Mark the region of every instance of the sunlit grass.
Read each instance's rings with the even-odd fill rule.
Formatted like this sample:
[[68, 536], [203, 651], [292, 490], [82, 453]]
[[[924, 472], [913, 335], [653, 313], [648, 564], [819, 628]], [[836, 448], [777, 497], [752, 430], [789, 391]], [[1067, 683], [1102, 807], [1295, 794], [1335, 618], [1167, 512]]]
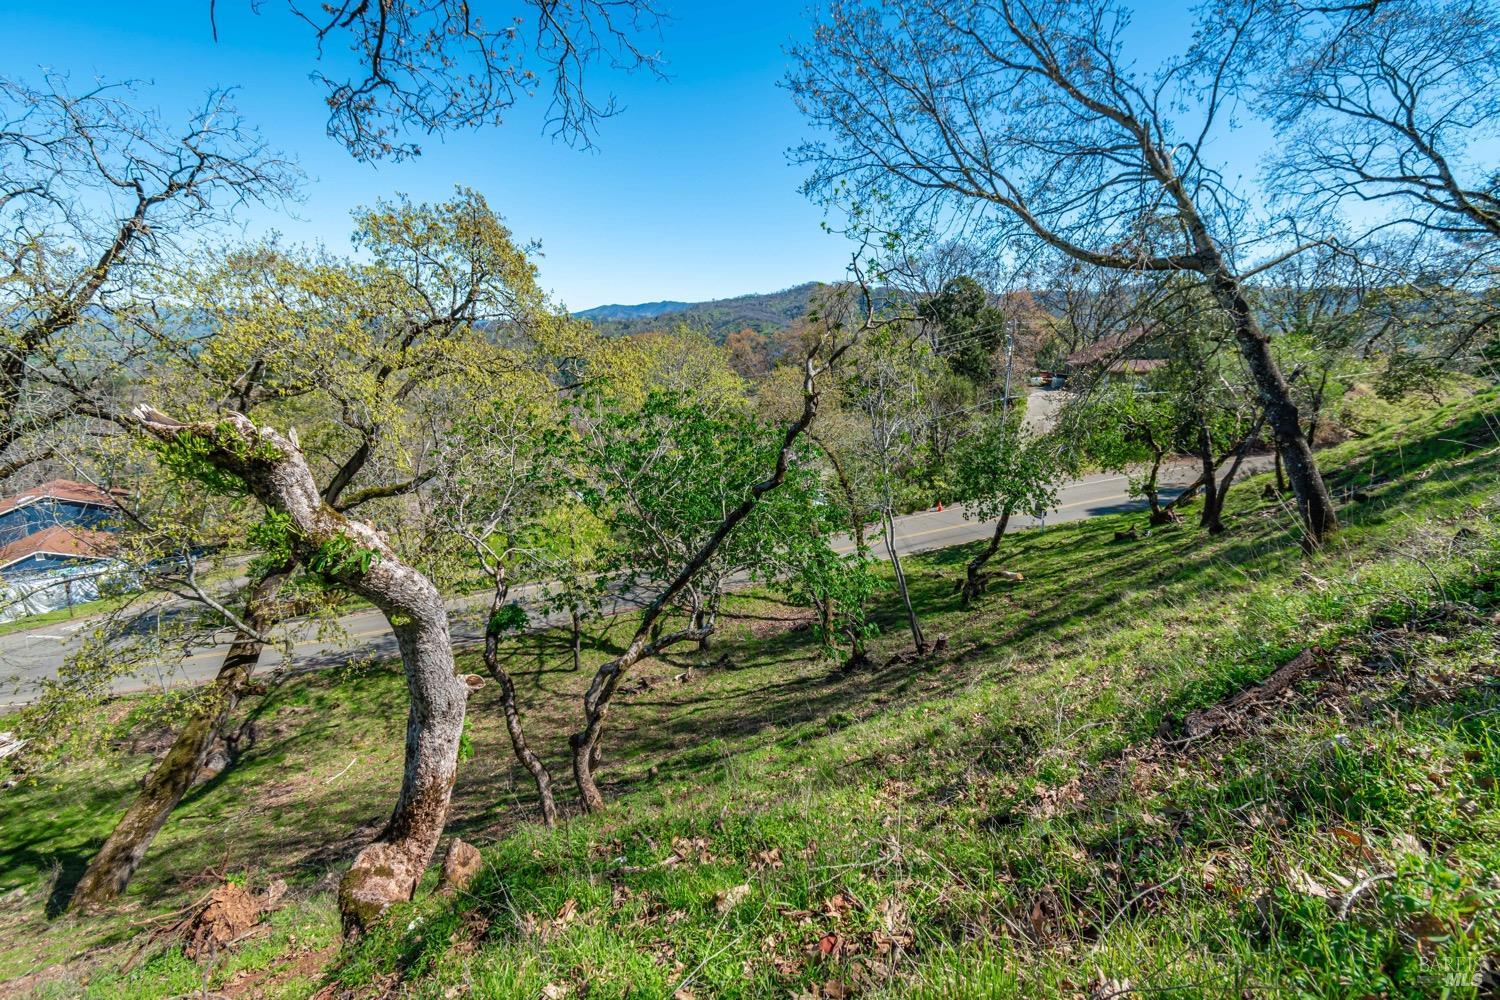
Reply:
[[[476, 753], [459, 778], [451, 831], [485, 846], [486, 874], [454, 901], [421, 897], [334, 967], [346, 984], [401, 983], [408, 996], [538, 997], [547, 989], [589, 996], [779, 996], [850, 989], [862, 996], [1065, 996], [1108, 986], [1204, 997], [1275, 991], [1335, 996], [1475, 995], [1474, 980], [1500, 945], [1495, 915], [1500, 834], [1496, 595], [1496, 397], [1492, 393], [1407, 415], [1325, 456], [1346, 525], [1327, 552], [1303, 556], [1286, 499], [1262, 494], [1266, 476], [1236, 486], [1228, 535], [1212, 539], [1186, 524], [1114, 542], [1129, 514], [1016, 535], [998, 558], [1027, 577], [961, 612], [952, 586], [967, 552], [961, 547], [911, 560], [913, 594], [945, 651], [925, 661], [904, 658], [898, 607], [882, 607], [874, 668], [848, 674], [818, 654], [808, 633], [767, 620], [806, 615], [762, 596], [739, 597], [716, 648], [647, 665], [610, 720], [603, 771], [610, 808], [550, 832], [537, 825], [526, 775], [512, 764], [490, 690], [473, 702]], [[236, 768], [191, 796], [163, 833], [119, 916], [100, 922], [48, 921], [40, 906], [59, 858], [86, 858], [148, 761], [76, 762], [0, 800], [0, 891], [27, 888], [6, 910], [0, 976], [110, 941], [117, 964], [132, 920], [180, 906], [189, 876], [223, 868], [290, 876], [298, 899], [279, 921], [310, 920], [322, 944], [334, 933], [327, 886], [358, 845], [350, 832], [381, 820], [398, 781], [405, 694], [392, 668], [290, 678], [254, 708], [260, 737]], [[1303, 649], [1326, 649], [1337, 669], [1232, 736], [1180, 744], [1182, 716], [1261, 680]], [[525, 648], [515, 660], [532, 740], [564, 778], [566, 740], [584, 681], [559, 649]], [[152, 996], [184, 992], [203, 975], [170, 950], [125, 978], [98, 978], [94, 996]], [[207, 976], [212, 985], [296, 953], [279, 931]], [[311, 993], [317, 977], [285, 982], [289, 996]]]

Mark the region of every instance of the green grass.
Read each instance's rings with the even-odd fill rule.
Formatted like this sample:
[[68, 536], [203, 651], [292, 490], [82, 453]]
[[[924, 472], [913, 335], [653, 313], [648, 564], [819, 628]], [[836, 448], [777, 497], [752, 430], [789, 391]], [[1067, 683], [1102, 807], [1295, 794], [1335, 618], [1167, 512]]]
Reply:
[[130, 603], [135, 595], [117, 595], [81, 603], [47, 612], [27, 616], [6, 622], [0, 623], [0, 636], [6, 635], [91, 616], [108, 614]]
[[[118, 914], [86, 920], [46, 916], [46, 896], [96, 845], [150, 758], [142, 753], [71, 762], [0, 799], [0, 979], [59, 962], [42, 995], [167, 996], [204, 985], [231, 991], [255, 968], [284, 996], [305, 996], [327, 980], [415, 997], [692, 996], [1098, 996], [1127, 982], [1142, 995], [1478, 996], [1474, 983], [1500, 952], [1500, 764], [1496, 496], [1500, 401], [1492, 390], [1435, 407], [1386, 412], [1379, 430], [1325, 453], [1323, 464], [1343, 504], [1344, 528], [1326, 552], [1303, 556], [1287, 500], [1263, 495], [1264, 476], [1234, 488], [1229, 534], [1213, 539], [1186, 525], [1115, 543], [1114, 533], [1140, 515], [1115, 515], [1016, 536], [1000, 558], [1027, 578], [961, 612], [953, 588], [968, 547], [913, 558], [908, 571], [930, 635], [946, 636], [946, 649], [923, 662], [905, 658], [898, 607], [886, 603], [873, 669], [840, 673], [788, 622], [806, 613], [753, 594], [730, 602], [736, 617], [714, 649], [643, 666], [654, 685], [622, 697], [607, 731], [603, 776], [611, 807], [550, 832], [535, 824], [530, 788], [510, 756], [490, 689], [473, 701], [474, 756], [460, 773], [450, 831], [485, 847], [486, 873], [452, 901], [422, 893], [367, 940], [330, 960], [335, 920], [327, 887], [389, 805], [398, 777], [405, 696], [390, 666], [291, 677], [254, 704], [258, 741], [234, 769], [192, 794], [163, 832]], [[125, 976], [117, 973], [142, 922], [201, 893], [192, 876], [230, 871], [289, 877], [294, 897], [269, 934], [205, 973], [169, 949]], [[518, 658], [527, 727], [561, 779], [583, 678], [558, 650]], [[1311, 645], [1325, 650], [1330, 669], [1220, 736], [1184, 742], [1181, 717], [1255, 683]]]

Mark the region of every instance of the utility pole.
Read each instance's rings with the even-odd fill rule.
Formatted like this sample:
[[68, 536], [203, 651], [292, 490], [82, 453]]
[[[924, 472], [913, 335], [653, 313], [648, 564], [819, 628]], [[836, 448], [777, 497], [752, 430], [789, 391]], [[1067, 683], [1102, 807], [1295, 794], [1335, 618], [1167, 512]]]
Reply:
[[1008, 418], [1008, 411], [1010, 403], [1012, 387], [1013, 337], [1014, 318], [1007, 318], [1005, 325], [1005, 350], [1006, 356], [1002, 411], [1002, 419]]

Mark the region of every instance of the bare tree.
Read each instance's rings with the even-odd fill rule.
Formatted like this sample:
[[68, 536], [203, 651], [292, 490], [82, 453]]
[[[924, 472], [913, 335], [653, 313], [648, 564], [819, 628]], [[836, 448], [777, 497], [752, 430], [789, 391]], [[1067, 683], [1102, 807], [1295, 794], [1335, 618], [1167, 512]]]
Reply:
[[1272, 185], [1307, 208], [1339, 208], [1353, 201], [1393, 207], [1393, 219], [1463, 239], [1489, 241], [1500, 238], [1500, 174], [1483, 158], [1483, 143], [1492, 141], [1500, 124], [1500, 12], [1490, 0], [1394, 0], [1333, 6], [1236, 0], [1234, 18], [1257, 24], [1263, 60], [1261, 97], [1285, 137], [1271, 176]]
[[863, 416], [861, 449], [871, 470], [881, 533], [916, 652], [920, 655], [927, 653], [926, 639], [912, 599], [897, 546], [894, 520], [900, 500], [899, 491], [910, 470], [913, 455], [921, 443], [930, 418], [926, 398], [936, 380], [937, 363], [926, 337], [911, 337], [896, 326], [887, 326], [863, 342], [861, 355], [840, 388], [848, 406]]
[[887, 206], [912, 224], [988, 226], [999, 236], [1039, 241], [1086, 265], [1130, 272], [1193, 272], [1201, 277], [1228, 318], [1286, 460], [1309, 545], [1318, 544], [1338, 521], [1285, 380], [1250, 299], [1247, 281], [1299, 247], [1253, 265], [1241, 260], [1252, 244], [1245, 231], [1248, 209], [1205, 155], [1215, 128], [1226, 116], [1245, 62], [1250, 26], [1209, 7], [1204, 31], [1225, 39], [1212, 60], [1197, 51], [1166, 63], [1152, 78], [1135, 73], [1121, 47], [1127, 12], [1112, 0], [1002, 0], [992, 3], [927, 0], [836, 0], [811, 43], [798, 48], [789, 87], [812, 124], [828, 137], [801, 146], [798, 158], [814, 167], [807, 189], [831, 198], [854, 189], [873, 207]]
[[[552, 387], [538, 378], [529, 392], [512, 387], [497, 396], [480, 396], [476, 413], [459, 413], [452, 422], [450, 444], [440, 457], [431, 500], [438, 533], [452, 540], [474, 561], [491, 586], [491, 600], [486, 617], [483, 662], [500, 689], [500, 706], [515, 757], [533, 777], [544, 823], [552, 827], [558, 818], [550, 770], [529, 744], [522, 722], [516, 686], [501, 656], [501, 642], [508, 630], [524, 624], [525, 613], [510, 601], [514, 575], [519, 568], [527, 582], [547, 581], [556, 567], [536, 548], [546, 514], [566, 503], [566, 474], [560, 466], [558, 449], [548, 446], [547, 435], [557, 427], [557, 416], [545, 406]], [[573, 614], [575, 663], [582, 650], [577, 611]]]
[[341, 0], [317, 4], [288, 0], [289, 11], [313, 31], [320, 63], [331, 45], [347, 47], [357, 68], [347, 76], [316, 70], [312, 77], [327, 90], [328, 133], [359, 159], [398, 158], [420, 155], [420, 145], [404, 136], [412, 132], [430, 135], [497, 124], [517, 102], [542, 90], [551, 91], [547, 125], [555, 136], [587, 143], [599, 121], [617, 112], [614, 97], [597, 98], [585, 83], [589, 70], [601, 62], [616, 68], [660, 71], [660, 57], [641, 40], [663, 19], [656, 0], [524, 0], [507, 8], [462, 0]]
[[157, 282], [182, 264], [191, 238], [216, 229], [246, 203], [277, 203], [291, 195], [299, 175], [287, 161], [268, 150], [234, 110], [227, 92], [213, 91], [198, 110], [178, 125], [134, 107], [135, 87], [102, 83], [75, 93], [63, 77], [49, 76], [38, 86], [0, 77], [0, 312], [6, 319], [0, 334], [0, 476], [8, 476], [52, 451], [34, 432], [45, 429], [52, 438], [69, 419], [97, 414], [87, 397], [117, 392], [117, 372], [132, 365], [147, 343], [131, 320], [143, 301], [151, 300]]

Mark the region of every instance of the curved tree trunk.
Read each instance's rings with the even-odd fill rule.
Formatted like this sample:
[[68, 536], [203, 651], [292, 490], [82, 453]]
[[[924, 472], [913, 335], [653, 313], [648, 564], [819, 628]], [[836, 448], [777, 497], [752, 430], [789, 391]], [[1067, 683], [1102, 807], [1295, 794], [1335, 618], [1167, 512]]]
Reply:
[[1008, 526], [1010, 512], [1007, 508], [1002, 514], [986, 548], [969, 561], [966, 567], [966, 576], [962, 591], [961, 602], [965, 609], [984, 592], [983, 568], [998, 550]]
[[[238, 703], [259, 661], [263, 646], [258, 637], [240, 631], [231, 646], [206, 697], [179, 732], [171, 748], [146, 779], [145, 784], [86, 869], [70, 898], [69, 909], [89, 909], [110, 901], [124, 891], [159, 831], [192, 785], [214, 741]], [[247, 602], [244, 622], [259, 634], [270, 624], [270, 604], [291, 570], [287, 567], [267, 573], [255, 585]]]
[[1335, 508], [1321, 475], [1309, 440], [1303, 431], [1297, 407], [1291, 397], [1290, 389], [1270, 349], [1269, 339], [1262, 330], [1238, 280], [1223, 267], [1210, 274], [1210, 282], [1215, 298], [1230, 317], [1239, 347], [1257, 387], [1267, 420], [1271, 427], [1299, 508], [1304, 527], [1303, 546], [1315, 550], [1338, 525]]
[[1239, 347], [1261, 399], [1263, 411], [1282, 454], [1290, 484], [1297, 500], [1304, 530], [1302, 545], [1307, 550], [1317, 549], [1338, 526], [1335, 509], [1319, 469], [1309, 440], [1304, 434], [1290, 388], [1270, 348], [1270, 342], [1248, 300], [1243, 283], [1229, 265], [1166, 152], [1148, 140], [1143, 143], [1149, 167], [1173, 198], [1191, 235], [1196, 259], [1194, 268], [1207, 279], [1212, 296], [1228, 316]]
[[374, 923], [391, 903], [410, 899], [433, 855], [446, 820], [468, 695], [482, 683], [481, 679], [456, 675], [447, 612], [439, 591], [425, 575], [402, 561], [373, 526], [335, 511], [322, 498], [301, 449], [281, 434], [233, 412], [216, 422], [183, 425], [148, 407], [138, 407], [132, 416], [141, 428], [166, 442], [189, 438], [213, 466], [238, 476], [262, 503], [289, 516], [296, 555], [379, 608], [390, 622], [402, 657], [410, 700], [402, 786], [391, 817], [377, 839], [361, 851], [340, 884], [339, 903], [346, 934], [359, 934]]
[[494, 625], [494, 617], [503, 604], [503, 591], [497, 591], [491, 610], [490, 624], [486, 627], [484, 661], [488, 670], [500, 686], [502, 711], [515, 757], [531, 773], [537, 788], [544, 825], [551, 827], [556, 826], [557, 816], [551, 774], [542, 760], [530, 747], [522, 727], [513, 679], [500, 663], [498, 652], [500, 632]]

